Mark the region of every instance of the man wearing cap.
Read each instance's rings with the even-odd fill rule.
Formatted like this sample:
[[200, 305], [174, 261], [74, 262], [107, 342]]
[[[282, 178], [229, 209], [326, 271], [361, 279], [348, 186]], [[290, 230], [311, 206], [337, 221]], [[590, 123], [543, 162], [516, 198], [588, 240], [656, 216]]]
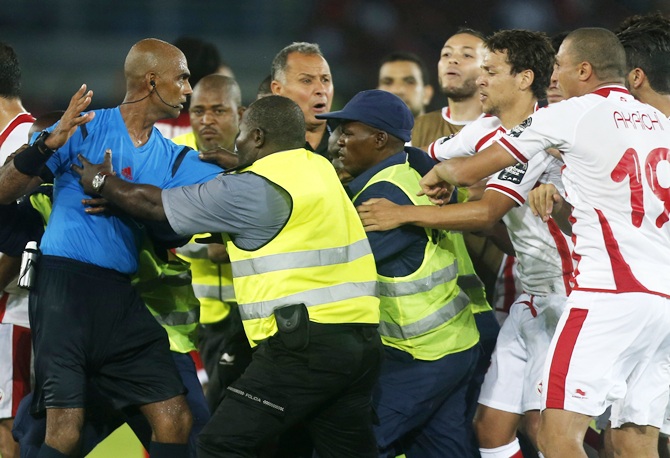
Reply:
[[[381, 314], [379, 330], [385, 347], [385, 359], [379, 381], [373, 393], [373, 402], [381, 424], [374, 429], [381, 457], [393, 457], [403, 452], [409, 457], [468, 456], [467, 426], [465, 422], [465, 392], [479, 354], [478, 346], [479, 336], [467, 295], [457, 286], [458, 268], [452, 245], [445, 232], [407, 226], [387, 231], [367, 232], [377, 267]], [[425, 196], [417, 197], [420, 176], [409, 164], [404, 145], [410, 140], [414, 117], [403, 101], [391, 93], [379, 90], [359, 92], [341, 111], [317, 116], [324, 119], [335, 119], [341, 122], [342, 134], [338, 140], [339, 154], [343, 167], [354, 178], [347, 186], [355, 205], [374, 197], [383, 197], [397, 203], [423, 205], [429, 202]]]

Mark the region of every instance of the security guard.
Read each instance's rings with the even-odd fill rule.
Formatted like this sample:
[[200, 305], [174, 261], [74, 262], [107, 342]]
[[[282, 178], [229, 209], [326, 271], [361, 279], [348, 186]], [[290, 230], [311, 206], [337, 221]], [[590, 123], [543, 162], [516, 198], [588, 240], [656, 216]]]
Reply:
[[[373, 400], [380, 422], [375, 431], [381, 457], [394, 457], [399, 453], [421, 457], [468, 456], [469, 445], [465, 409], [466, 391], [479, 355], [479, 335], [468, 296], [458, 286], [458, 265], [453, 243], [444, 231], [402, 226], [388, 231], [368, 232], [379, 275], [381, 314], [380, 332], [385, 348], [385, 358]], [[354, 203], [360, 204], [370, 198], [386, 198], [397, 203], [420, 205], [429, 205], [427, 196], [418, 197], [420, 174], [410, 166], [404, 144], [410, 140], [413, 118], [409, 109], [400, 98], [386, 91], [370, 90], [358, 93], [342, 110], [318, 116], [341, 121], [342, 134], [338, 142], [340, 159], [343, 167], [354, 179], [347, 185]]]
[[134, 217], [168, 221], [176, 233], [221, 232], [226, 236], [240, 311], [249, 342], [257, 346], [251, 364], [239, 379], [228, 387], [227, 394], [199, 438], [199, 456], [256, 456], [261, 446], [300, 421], [306, 421], [318, 455], [325, 458], [346, 456], [377, 457], [372, 424], [371, 392], [378, 376], [381, 358], [381, 342], [376, 329], [379, 323], [379, 303], [374, 259], [360, 220], [328, 161], [304, 149], [305, 121], [298, 104], [282, 96], [268, 96], [253, 103], [245, 112], [236, 144], [241, 166], [238, 173], [223, 174], [203, 185], [163, 190], [152, 186], [131, 184], [116, 176], [101, 173], [110, 169], [110, 160], [94, 166], [83, 159], [83, 168], [75, 167], [85, 189], [102, 195]]

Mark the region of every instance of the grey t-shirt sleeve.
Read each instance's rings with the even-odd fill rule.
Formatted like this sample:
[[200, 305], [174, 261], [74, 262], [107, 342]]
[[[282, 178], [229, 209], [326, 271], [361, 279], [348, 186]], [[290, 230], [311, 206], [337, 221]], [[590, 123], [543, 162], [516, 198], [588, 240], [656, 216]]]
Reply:
[[166, 189], [162, 190], [162, 200], [166, 215], [171, 226], [178, 234], [188, 235], [205, 232], [229, 234], [235, 245], [243, 249], [255, 249], [261, 247], [274, 237], [284, 226], [290, 216], [292, 207], [290, 195], [283, 189], [266, 179], [253, 173], [248, 172], [239, 174], [222, 174], [203, 184]]

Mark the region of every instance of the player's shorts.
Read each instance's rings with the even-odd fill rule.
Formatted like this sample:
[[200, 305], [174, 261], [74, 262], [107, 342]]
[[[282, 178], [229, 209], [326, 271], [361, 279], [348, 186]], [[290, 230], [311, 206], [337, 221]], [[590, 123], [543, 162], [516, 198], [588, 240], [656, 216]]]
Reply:
[[669, 397], [670, 377], [670, 299], [651, 294], [639, 293], [611, 293], [572, 291], [551, 345], [543, 380], [546, 388], [543, 404], [546, 408], [561, 409], [595, 417], [603, 413], [612, 404], [611, 423], [615, 429], [625, 423], [661, 427]]
[[38, 411], [44, 408], [83, 408], [86, 402], [85, 388], [89, 380], [116, 409], [132, 405], [143, 405], [168, 399], [183, 393], [184, 389], [170, 351], [167, 334], [147, 309], [127, 276], [114, 271], [60, 257], [44, 256], [40, 259], [36, 288], [30, 295], [30, 316], [35, 348], [35, 373], [36, 383], [32, 409]]
[[31, 391], [31, 349], [32, 351], [30, 329], [17, 325], [0, 323], [0, 419], [11, 418], [15, 417], [21, 399]]
[[534, 296], [524, 293], [517, 298], [510, 310], [510, 314], [503, 324], [492, 357], [492, 361], [483, 383], [478, 403], [503, 411], [519, 414], [532, 410], [539, 410], [541, 406], [542, 378], [544, 365], [550, 342], [567, 298], [560, 295]]

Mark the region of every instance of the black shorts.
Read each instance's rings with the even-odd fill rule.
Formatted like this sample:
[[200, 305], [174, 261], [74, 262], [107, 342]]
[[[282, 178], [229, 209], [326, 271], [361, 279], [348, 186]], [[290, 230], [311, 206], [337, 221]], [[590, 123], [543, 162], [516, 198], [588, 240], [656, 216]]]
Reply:
[[132, 405], [143, 405], [168, 399], [185, 392], [169, 348], [167, 334], [150, 313], [126, 276], [115, 271], [60, 257], [44, 256], [40, 259], [36, 285], [30, 296], [30, 317], [35, 355], [35, 372], [36, 382], [32, 408], [34, 412], [47, 408], [80, 408], [85, 406], [87, 381], [94, 384], [116, 409]]

